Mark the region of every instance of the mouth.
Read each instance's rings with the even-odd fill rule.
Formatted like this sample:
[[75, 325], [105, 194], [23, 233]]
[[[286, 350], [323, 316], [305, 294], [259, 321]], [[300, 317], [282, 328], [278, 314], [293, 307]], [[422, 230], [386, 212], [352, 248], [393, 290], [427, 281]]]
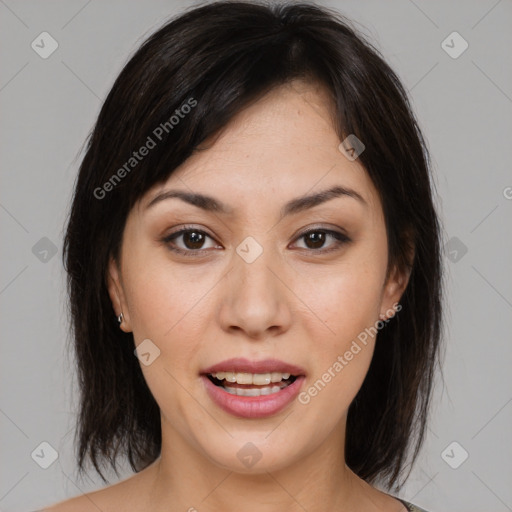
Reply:
[[299, 392], [305, 380], [305, 371], [300, 367], [276, 360], [252, 361], [241, 358], [228, 360], [206, 369], [200, 373], [208, 395], [213, 402], [226, 412], [234, 416], [252, 419], [268, 417], [278, 413], [291, 404]]
[[233, 395], [251, 397], [265, 396], [277, 393], [292, 384], [298, 377], [287, 373], [276, 372], [255, 374], [238, 372], [214, 372], [216, 373], [206, 375], [211, 382], [216, 386], [220, 387], [225, 391]]

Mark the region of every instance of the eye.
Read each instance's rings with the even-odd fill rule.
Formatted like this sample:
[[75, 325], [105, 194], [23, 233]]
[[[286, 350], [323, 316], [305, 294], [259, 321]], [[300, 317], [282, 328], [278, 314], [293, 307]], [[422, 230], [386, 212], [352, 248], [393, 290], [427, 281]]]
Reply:
[[[204, 231], [196, 228], [187, 226], [179, 230], [164, 237], [162, 240], [173, 252], [189, 256], [201, 256], [206, 250], [216, 248], [223, 248], [215, 243], [214, 239]], [[343, 233], [331, 230], [316, 228], [302, 233], [296, 240], [304, 240], [305, 246], [298, 248], [317, 252], [324, 253], [336, 250], [352, 240]], [[330, 240], [333, 242], [325, 248], [325, 243]], [[209, 246], [204, 246], [208, 239], [211, 241]]]
[[[190, 227], [186, 227], [166, 236], [162, 240], [171, 250], [180, 254], [189, 255], [196, 253], [195, 255], [199, 255], [208, 248], [220, 247], [214, 243], [209, 245], [211, 247], [205, 247], [205, 240], [210, 239], [213, 243], [213, 238], [211, 237], [205, 232], [196, 228]], [[181, 241], [181, 243], [176, 243], [176, 241]]]
[[[310, 249], [316, 252], [329, 252], [338, 249], [343, 245], [348, 243], [352, 240], [343, 233], [331, 230], [318, 228], [303, 232], [296, 240], [304, 240], [305, 247], [298, 247], [301, 249]], [[325, 244], [329, 239], [334, 241], [327, 248], [323, 248]]]

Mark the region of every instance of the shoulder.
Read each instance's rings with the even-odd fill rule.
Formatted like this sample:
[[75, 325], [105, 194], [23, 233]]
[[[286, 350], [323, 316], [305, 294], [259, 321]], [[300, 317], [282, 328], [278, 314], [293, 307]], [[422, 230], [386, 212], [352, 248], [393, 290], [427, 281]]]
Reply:
[[127, 510], [138, 511], [147, 510], [147, 499], [153, 482], [155, 470], [157, 470], [157, 464], [153, 463], [141, 471], [118, 482], [98, 490], [86, 493], [80, 495], [51, 505], [36, 512], [119, 512], [119, 510]]
[[97, 512], [98, 510], [94, 498], [90, 499], [95, 493], [82, 494], [83, 495], [67, 499], [50, 505], [44, 508], [34, 512]]
[[124, 481], [99, 490], [82, 494], [50, 505], [44, 508], [33, 512], [97, 512], [100, 510], [103, 512], [116, 512], [123, 509], [129, 509], [140, 510], [141, 504], [137, 492], [138, 488], [133, 480], [129, 479], [131, 481]]

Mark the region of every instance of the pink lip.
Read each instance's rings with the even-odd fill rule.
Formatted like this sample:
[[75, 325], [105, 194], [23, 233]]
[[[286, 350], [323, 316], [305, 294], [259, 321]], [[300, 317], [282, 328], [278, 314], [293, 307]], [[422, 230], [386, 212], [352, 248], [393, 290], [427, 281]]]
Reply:
[[[281, 411], [296, 398], [305, 379], [303, 375], [299, 377], [291, 384], [277, 393], [255, 397], [240, 396], [230, 394], [221, 387], [215, 385], [204, 373], [201, 377], [206, 388], [207, 393], [214, 403], [226, 412], [238, 417], [252, 419], [269, 417], [276, 414]], [[223, 370], [213, 370], [214, 372]]]
[[[260, 361], [253, 361], [243, 358], [233, 358], [216, 364], [203, 370], [201, 376], [207, 392], [212, 401], [227, 413], [243, 418], [262, 418], [274, 415], [281, 411], [296, 398], [305, 379], [305, 369], [276, 359], [267, 359]], [[217, 386], [206, 375], [223, 371], [259, 374], [277, 372], [288, 373], [296, 377], [293, 383], [276, 393], [254, 397], [239, 396], [230, 394], [221, 387]]]
[[282, 361], [274, 359], [268, 359], [260, 361], [253, 361], [243, 358], [233, 358], [216, 364], [201, 371], [201, 374], [210, 374], [223, 371], [227, 372], [256, 373], [261, 374], [274, 372], [289, 373], [297, 377], [305, 375], [304, 369], [294, 365], [286, 363]]

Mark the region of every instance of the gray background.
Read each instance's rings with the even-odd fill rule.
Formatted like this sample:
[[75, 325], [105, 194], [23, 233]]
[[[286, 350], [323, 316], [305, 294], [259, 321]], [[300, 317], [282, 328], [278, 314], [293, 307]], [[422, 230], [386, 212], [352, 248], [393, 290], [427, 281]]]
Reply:
[[[425, 447], [401, 496], [433, 512], [512, 511], [512, 372], [512, 328], [511, 244], [512, 176], [511, 171], [512, 79], [512, 4], [511, 0], [453, 1], [341, 1], [319, 2], [336, 8], [363, 26], [408, 88], [431, 149], [445, 233], [448, 293], [444, 384], [437, 387], [433, 417]], [[0, 100], [1, 108], [1, 161], [0, 222], [3, 239], [0, 252], [1, 357], [0, 422], [1, 430], [0, 511], [29, 510], [102, 486], [99, 477], [78, 481], [72, 446], [74, 414], [76, 407], [72, 360], [67, 351], [66, 301], [61, 260], [63, 225], [84, 142], [111, 85], [129, 56], [145, 38], [168, 18], [193, 2], [163, 1], [28, 1], [0, 0], [1, 52]], [[42, 59], [30, 45], [45, 30], [60, 44], [50, 58]], [[454, 60], [440, 44], [455, 30], [470, 44], [467, 50]], [[47, 441], [58, 453], [58, 459], [46, 469], [40, 467], [50, 450], [38, 446]], [[445, 43], [458, 50], [461, 42], [452, 38]], [[465, 449], [470, 455], [461, 465]]]

